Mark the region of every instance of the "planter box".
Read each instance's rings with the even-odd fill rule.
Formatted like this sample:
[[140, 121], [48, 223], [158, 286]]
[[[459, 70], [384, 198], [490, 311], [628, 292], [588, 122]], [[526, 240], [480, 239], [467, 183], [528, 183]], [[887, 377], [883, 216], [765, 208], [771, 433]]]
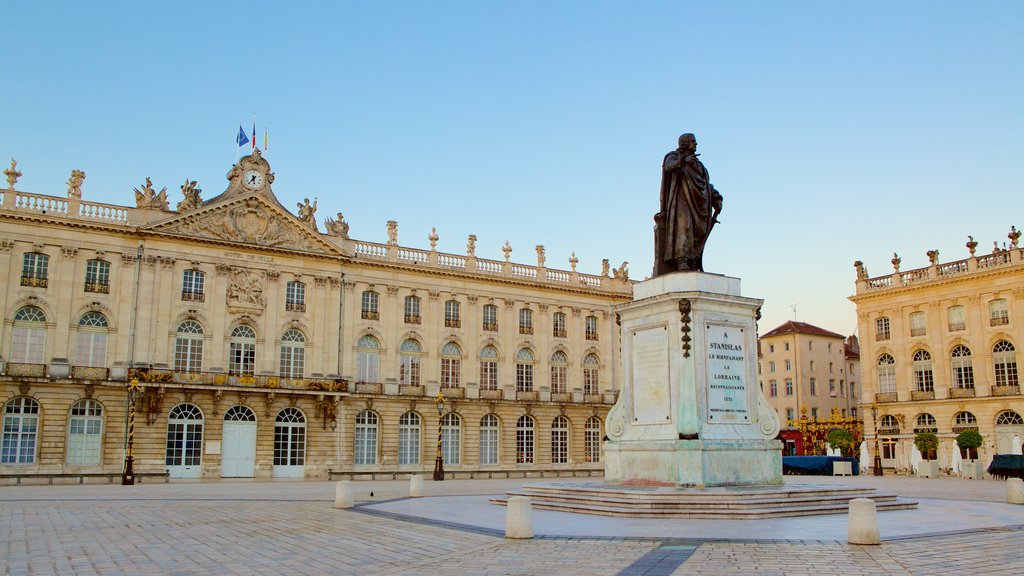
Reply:
[[924, 460], [918, 463], [917, 477], [922, 478], [934, 478], [938, 477], [938, 460]]
[[962, 461], [960, 477], [966, 479], [982, 479], [985, 471], [984, 467], [980, 462], [972, 460]]
[[833, 476], [853, 476], [853, 462], [839, 462], [837, 461], [832, 463]]

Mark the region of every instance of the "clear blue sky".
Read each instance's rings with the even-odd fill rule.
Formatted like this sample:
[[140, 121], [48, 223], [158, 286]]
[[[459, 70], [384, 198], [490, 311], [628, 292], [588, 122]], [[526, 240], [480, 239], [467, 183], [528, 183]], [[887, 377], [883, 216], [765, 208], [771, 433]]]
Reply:
[[703, 260], [708, 271], [741, 277], [745, 295], [766, 299], [762, 332], [794, 317], [844, 334], [855, 330], [853, 260], [862, 259], [873, 276], [889, 272], [892, 252], [900, 252], [905, 270], [926, 265], [925, 251], [937, 247], [943, 261], [966, 257], [965, 236], [972, 233], [987, 250], [1014, 225], [1024, 228], [1024, 2], [750, 2], [279, 2], [73, 3], [7, 2], [0, 48], [5, 56], [0, 159], [18, 158], [23, 191], [61, 195], [71, 168], [86, 170], [85, 199], [133, 205], [133, 189], [149, 176], [177, 202], [184, 179], [197, 179], [206, 199], [224, 191], [239, 122], [270, 128], [269, 160], [277, 175], [274, 192], [289, 209], [304, 197], [319, 197], [319, 219], [343, 211], [355, 238], [384, 242], [386, 220], [398, 220], [400, 244], [425, 247], [431, 226], [437, 226], [442, 251], [462, 253], [468, 233], [478, 234], [477, 256], [499, 259], [506, 238], [514, 247], [513, 260], [535, 263], [534, 244], [546, 245], [548, 266], [566, 268], [574, 250], [583, 272], [598, 273], [601, 258], [630, 262], [631, 277], [644, 278], [652, 268], [652, 214], [657, 211], [661, 160], [681, 132], [696, 132], [702, 157], [726, 203]]

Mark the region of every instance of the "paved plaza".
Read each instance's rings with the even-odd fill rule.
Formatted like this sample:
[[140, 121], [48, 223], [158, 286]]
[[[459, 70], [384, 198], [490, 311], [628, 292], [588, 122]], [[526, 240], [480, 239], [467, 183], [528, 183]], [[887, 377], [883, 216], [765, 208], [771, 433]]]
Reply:
[[747, 521], [621, 519], [533, 510], [537, 538], [522, 542], [502, 538], [504, 509], [487, 503], [488, 498], [522, 486], [555, 480], [464, 480], [426, 483], [426, 498], [407, 499], [408, 481], [354, 482], [356, 509], [334, 510], [334, 482], [180, 482], [123, 487], [118, 485], [0, 486], [0, 561], [4, 574], [575, 574], [598, 575], [741, 574], [1024, 574], [1024, 507], [1005, 504], [1005, 484], [997, 480], [924, 479], [868, 476], [851, 478], [787, 477], [788, 481], [870, 486], [920, 501], [920, 510], [879, 513], [882, 546], [850, 546], [845, 543], [846, 515]]

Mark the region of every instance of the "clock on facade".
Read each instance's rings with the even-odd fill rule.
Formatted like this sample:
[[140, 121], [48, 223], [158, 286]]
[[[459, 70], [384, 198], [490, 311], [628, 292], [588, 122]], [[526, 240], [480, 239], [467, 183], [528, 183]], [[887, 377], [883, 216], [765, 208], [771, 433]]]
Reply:
[[250, 169], [243, 174], [242, 179], [242, 184], [246, 187], [254, 190], [260, 188], [264, 181], [264, 177], [258, 170]]

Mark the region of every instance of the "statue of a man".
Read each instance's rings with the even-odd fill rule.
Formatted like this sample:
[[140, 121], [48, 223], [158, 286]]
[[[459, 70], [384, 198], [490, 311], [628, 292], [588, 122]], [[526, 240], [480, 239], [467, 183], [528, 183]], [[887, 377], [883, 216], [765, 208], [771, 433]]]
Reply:
[[722, 197], [709, 181], [708, 172], [696, 154], [696, 140], [693, 134], [687, 133], [680, 136], [678, 149], [668, 153], [664, 158], [660, 200], [660, 212], [655, 215], [655, 263], [654, 276], [680, 271], [703, 271], [702, 257], [706, 241], [722, 207]]

